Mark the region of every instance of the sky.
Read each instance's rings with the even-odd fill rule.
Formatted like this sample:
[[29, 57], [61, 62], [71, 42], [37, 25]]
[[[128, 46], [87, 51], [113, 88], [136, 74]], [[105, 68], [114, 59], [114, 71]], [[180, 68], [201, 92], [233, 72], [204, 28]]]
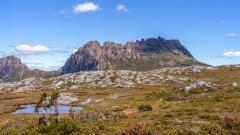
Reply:
[[123, 44], [127, 41], [134, 41], [138, 39], [145, 38], [156, 37], [160, 36], [167, 39], [179, 39], [184, 46], [190, 51], [197, 60], [214, 66], [226, 64], [240, 64], [240, 0], [0, 0], [0, 57], [4, 57], [10, 55], [15, 55], [18, 57], [31, 68], [36, 68], [46, 70], [58, 69], [74, 51], [90, 40], [97, 40], [102, 43], [105, 41], [112, 41]]

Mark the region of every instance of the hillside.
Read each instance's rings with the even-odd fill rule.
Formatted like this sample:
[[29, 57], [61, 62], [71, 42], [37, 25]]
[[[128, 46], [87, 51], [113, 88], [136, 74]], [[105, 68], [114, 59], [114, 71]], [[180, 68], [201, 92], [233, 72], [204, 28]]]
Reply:
[[[80, 134], [85, 135], [94, 134], [107, 135], [111, 134], [116, 135], [124, 135], [134, 133], [137, 135], [143, 135], [147, 134], [152, 135], [166, 134], [181, 135], [206, 135], [221, 134], [223, 135], [240, 134], [240, 117], [239, 103], [240, 97], [239, 93], [240, 85], [239, 79], [240, 71], [239, 65], [230, 65], [228, 66], [211, 67], [205, 66], [171, 67], [148, 71], [136, 71], [118, 70], [96, 71], [83, 71], [79, 72], [46, 79], [40, 78], [33, 78], [25, 79], [19, 82], [3, 83], [0, 86], [0, 134], [53, 134], [57, 133], [62, 134]], [[84, 108], [85, 110], [81, 112], [75, 112], [61, 113], [59, 119], [59, 123], [50, 122], [48, 125], [39, 125], [37, 124], [42, 115], [35, 115], [26, 113], [20, 114], [10, 114], [25, 105], [37, 103], [44, 92], [49, 95], [56, 92], [60, 92], [59, 104], [64, 105]], [[49, 115], [50, 118], [55, 118], [55, 115]]]

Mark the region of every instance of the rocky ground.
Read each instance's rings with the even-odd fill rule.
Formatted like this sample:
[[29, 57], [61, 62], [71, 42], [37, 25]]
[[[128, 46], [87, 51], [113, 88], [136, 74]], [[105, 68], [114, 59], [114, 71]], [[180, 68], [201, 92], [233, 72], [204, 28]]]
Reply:
[[[4, 83], [0, 83], [0, 91], [19, 92], [28, 92], [46, 88], [51, 89], [74, 89], [83, 86], [99, 88], [113, 87], [114, 88], [125, 88], [134, 87], [137, 85], [145, 85], [143, 84], [152, 85], [167, 82], [182, 83], [191, 81], [195, 81], [191, 78], [182, 76], [182, 74], [199, 73], [203, 70], [214, 70], [218, 69], [214, 67], [202, 66], [190, 66], [188, 67], [162, 68], [162, 69], [144, 72], [124, 70], [119, 70], [97, 71], [81, 72], [70, 74], [64, 75], [57, 77], [48, 79], [38, 78], [28, 78], [23, 80], [19, 82]], [[207, 85], [202, 82], [198, 82], [189, 87], [193, 87], [201, 85]]]
[[[84, 72], [80, 72], [47, 79], [39, 78], [29, 78], [19, 82], [5, 83], [0, 83], [0, 134], [14, 134], [23, 133], [27, 134], [30, 131], [35, 134], [42, 133], [36, 123], [37, 116], [26, 114], [19, 114], [17, 115], [9, 114], [22, 105], [36, 103], [43, 92], [50, 94], [56, 91], [60, 93], [58, 100], [60, 104], [76, 106], [80, 106], [85, 109], [84, 113], [79, 116], [88, 115], [83, 119], [88, 121], [92, 114], [104, 114], [99, 110], [108, 109], [125, 114], [124, 118], [110, 119], [106, 119], [89, 123], [79, 122], [82, 120], [73, 120], [76, 127], [72, 134], [102, 134], [106, 135], [113, 134], [122, 134], [131, 132], [155, 134], [175, 134], [179, 135], [198, 134], [204, 135], [221, 134], [228, 135], [240, 133], [240, 112], [239, 108], [240, 92], [240, 65], [228, 65], [215, 67], [205, 66], [197, 66], [166, 68], [144, 72], [120, 70]], [[151, 105], [152, 111], [142, 112], [137, 109], [142, 105]], [[68, 114], [62, 114], [60, 118], [64, 121], [72, 119]], [[94, 110], [98, 112], [87, 112]], [[113, 113], [114, 118], [117, 115]]]

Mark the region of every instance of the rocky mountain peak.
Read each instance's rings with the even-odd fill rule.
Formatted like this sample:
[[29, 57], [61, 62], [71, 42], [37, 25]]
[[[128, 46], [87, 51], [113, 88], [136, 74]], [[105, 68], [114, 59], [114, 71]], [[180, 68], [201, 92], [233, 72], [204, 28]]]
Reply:
[[56, 71], [48, 71], [50, 72], [39, 70], [32, 70], [28, 68], [26, 64], [22, 63], [20, 59], [18, 57], [12, 56], [7, 56], [3, 58], [0, 58], [0, 83], [4, 82], [8, 82], [19, 81], [26, 78], [34, 77], [38, 78], [39, 77], [48, 77], [57, 76], [59, 73]]
[[100, 42], [99, 42], [95, 40], [96, 41], [90, 41], [83, 46], [84, 48], [88, 49], [92, 49], [101, 48], [101, 46]]
[[181, 44], [179, 40], [167, 40], [161, 37], [156, 38], [142, 39], [134, 42], [130, 41], [125, 44], [118, 44], [114, 42], [105, 42], [102, 47], [98, 41], [91, 41], [84, 45], [74, 54], [70, 57], [62, 68], [61, 67], [62, 74], [72, 73], [80, 71], [108, 70], [150, 70], [157, 69], [162, 67], [179, 66], [204, 65], [197, 61], [185, 47]]
[[139, 40], [136, 41], [137, 47], [138, 50], [142, 52], [154, 53], [169, 52], [177, 52], [187, 56], [193, 58], [193, 57], [189, 51], [181, 44], [179, 40], [167, 40], [161, 37], [157, 37], [159, 38], [150, 38], [145, 40], [143, 39], [139, 41]]
[[81, 54], [82, 53], [92, 55], [97, 54], [101, 49], [101, 45], [98, 41], [94, 40], [96, 41], [90, 41], [83, 46], [82, 48], [78, 49], [79, 50], [74, 53], [76, 54]]
[[8, 57], [0, 58], [0, 82], [8, 81], [12, 81], [16, 79], [21, 79], [25, 71], [29, 70], [27, 66], [26, 65], [22, 63], [20, 59], [14, 56], [6, 56]]
[[18, 58], [12, 55], [13, 56], [7, 56], [3, 58], [0, 58], [0, 62], [6, 64], [12, 64], [13, 63], [18, 64], [22, 64], [21, 60]]

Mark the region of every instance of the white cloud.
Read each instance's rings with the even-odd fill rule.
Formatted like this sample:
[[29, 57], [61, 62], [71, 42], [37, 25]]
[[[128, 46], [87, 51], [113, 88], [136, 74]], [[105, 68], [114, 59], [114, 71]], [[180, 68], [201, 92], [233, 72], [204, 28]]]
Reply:
[[99, 10], [99, 5], [96, 4], [92, 2], [86, 2], [84, 3], [78, 4], [73, 7], [73, 11], [76, 13], [80, 13], [93, 12]]
[[229, 51], [231, 52], [227, 52], [223, 53], [223, 56], [226, 57], [240, 57], [240, 51]]
[[117, 5], [116, 10], [120, 12], [128, 12], [128, 10], [126, 6], [122, 4], [118, 4], [120, 5]]
[[50, 51], [50, 48], [47, 47], [42, 45], [36, 45], [22, 44], [18, 44], [20, 45], [16, 46], [17, 51], [18, 51], [24, 54], [39, 54], [46, 53]]
[[45, 71], [52, 71], [57, 70], [61, 68], [61, 66], [29, 66], [30, 69], [37, 69]]
[[226, 34], [226, 36], [231, 37], [235, 37], [239, 36], [239, 34], [235, 32], [230, 32]]

